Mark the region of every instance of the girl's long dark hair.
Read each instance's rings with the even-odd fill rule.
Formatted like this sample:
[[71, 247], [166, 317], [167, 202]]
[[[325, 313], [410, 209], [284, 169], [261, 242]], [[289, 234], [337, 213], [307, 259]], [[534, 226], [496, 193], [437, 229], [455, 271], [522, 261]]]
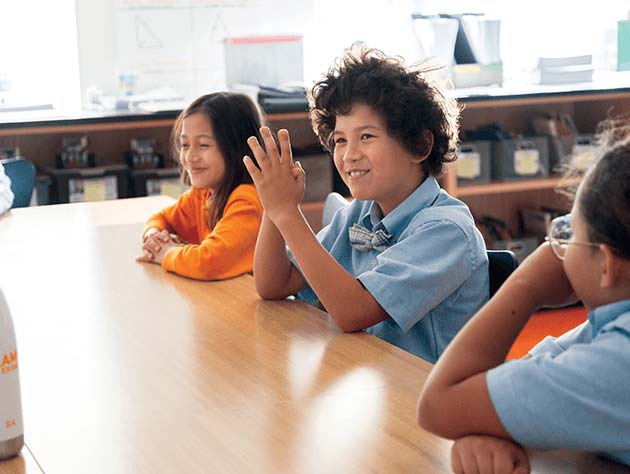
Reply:
[[177, 118], [171, 136], [171, 147], [173, 159], [179, 163], [182, 182], [190, 186], [190, 179], [185, 169], [181, 166], [180, 157], [181, 146], [180, 137], [183, 121], [187, 117], [196, 113], [203, 113], [208, 119], [211, 125], [214, 138], [225, 163], [225, 174], [222, 181], [215, 192], [209, 196], [204, 208], [207, 213], [206, 222], [211, 230], [222, 217], [225, 206], [232, 191], [240, 184], [251, 184], [252, 180], [244, 165], [242, 160], [245, 155], [252, 155], [246, 140], [251, 136], [255, 136], [262, 143], [259, 131], [261, 124], [260, 113], [253, 101], [245, 94], [226, 92], [218, 92], [201, 96], [192, 102]]

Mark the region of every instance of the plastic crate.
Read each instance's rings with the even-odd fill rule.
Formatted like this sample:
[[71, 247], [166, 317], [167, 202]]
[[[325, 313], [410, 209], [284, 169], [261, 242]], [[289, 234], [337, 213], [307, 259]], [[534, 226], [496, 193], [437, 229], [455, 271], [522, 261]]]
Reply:
[[476, 183], [482, 183], [490, 181], [491, 175], [491, 146], [492, 142], [485, 140], [462, 142], [457, 151], [458, 158], [455, 162], [457, 174], [457, 179], [459, 184]]
[[188, 188], [181, 181], [179, 168], [166, 168], [164, 169], [143, 169], [130, 171], [132, 194], [137, 197], [159, 195], [168, 195], [176, 198]]
[[44, 168], [44, 170], [52, 179], [50, 198], [50, 203], [67, 203], [109, 200], [129, 197], [129, 171], [127, 165], [117, 164], [111, 164], [102, 166], [90, 168], [57, 169], [53, 168]]
[[527, 179], [549, 176], [549, 163], [548, 138], [545, 136], [532, 136], [510, 140], [501, 140], [493, 142], [492, 163], [492, 178], [495, 180], [508, 180]]

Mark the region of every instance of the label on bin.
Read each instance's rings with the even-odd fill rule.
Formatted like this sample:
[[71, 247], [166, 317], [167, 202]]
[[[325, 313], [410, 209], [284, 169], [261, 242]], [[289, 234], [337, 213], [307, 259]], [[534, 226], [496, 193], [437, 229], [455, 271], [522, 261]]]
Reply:
[[118, 199], [117, 184], [117, 178], [114, 176], [106, 176], [102, 178], [90, 179], [73, 178], [68, 180], [69, 198], [69, 203], [80, 202], [88, 202]]
[[173, 179], [148, 179], [146, 183], [147, 196], [160, 195], [165, 195], [170, 196], [176, 199], [182, 194], [185, 188], [178, 177]]
[[577, 170], [581, 171], [585, 171], [589, 169], [592, 164], [595, 160], [595, 148], [591, 145], [575, 145], [573, 148], [573, 164]]
[[478, 178], [481, 173], [481, 158], [479, 153], [475, 152], [468, 152], [464, 153], [460, 153], [457, 162], [456, 160], [457, 177], [461, 178], [470, 179]]
[[534, 175], [539, 173], [540, 167], [539, 151], [536, 149], [524, 149], [514, 151], [514, 170], [516, 175]]

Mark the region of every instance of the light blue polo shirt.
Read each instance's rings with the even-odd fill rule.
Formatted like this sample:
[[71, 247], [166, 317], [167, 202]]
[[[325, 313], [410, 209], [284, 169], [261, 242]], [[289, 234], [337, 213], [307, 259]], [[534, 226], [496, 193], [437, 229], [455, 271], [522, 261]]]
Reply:
[[489, 371], [486, 379], [489, 392], [496, 411], [505, 428], [515, 440], [526, 446], [539, 449], [551, 449], [564, 448], [599, 452], [619, 462], [630, 465], [630, 299], [598, 307], [588, 315], [588, 321], [557, 339], [548, 337], [531, 351], [532, 359], [510, 361]]
[[[378, 205], [372, 201], [354, 201], [336, 212], [330, 224], [318, 233], [317, 238], [335, 259], [366, 288], [388, 314], [389, 318], [365, 330], [430, 362], [435, 362], [455, 335], [475, 312], [487, 301], [489, 289], [488, 266], [485, 245], [467, 206], [441, 189], [435, 179], [429, 176], [416, 190], [388, 215], [383, 218]], [[382, 229], [392, 235], [390, 247], [381, 252], [374, 250], [363, 252], [352, 247], [349, 240], [348, 230], [355, 222], [372, 231]], [[319, 300], [310, 287], [298, 293], [297, 297], [314, 305]], [[300, 269], [291, 254], [291, 261]]]

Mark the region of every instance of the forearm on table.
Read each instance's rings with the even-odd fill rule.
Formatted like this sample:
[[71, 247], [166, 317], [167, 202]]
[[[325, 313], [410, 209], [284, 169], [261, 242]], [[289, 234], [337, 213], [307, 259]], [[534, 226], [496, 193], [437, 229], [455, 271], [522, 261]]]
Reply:
[[437, 362], [424, 387], [419, 401], [418, 414], [420, 424], [429, 430], [446, 437], [459, 437], [467, 434], [482, 433], [510, 438], [501, 424], [491, 401], [486, 382], [486, 372], [503, 363], [508, 352], [514, 341], [535, 310], [559, 297], [563, 298], [572, 291], [558, 261], [544, 247], [539, 249], [514, 272], [491, 299], [457, 335]]
[[531, 306], [517, 294], [519, 286], [515, 284], [509, 287], [502, 287], [495, 295], [457, 335], [440, 358], [431, 372], [423, 388], [418, 405], [418, 421], [425, 429], [445, 438], [453, 439], [472, 434], [486, 434], [511, 439], [501, 422], [494, 407], [486, 382], [486, 372], [504, 362], [505, 357], [514, 340], [529, 318], [531, 311]]
[[548, 246], [542, 246], [533, 253], [504, 283], [495, 295], [472, 319], [455, 338], [436, 365], [436, 373], [445, 379], [448, 374], [448, 383], [456, 383], [465, 378], [493, 367], [503, 362], [512, 344], [532, 314], [543, 305], [554, 303], [555, 299], [564, 300], [572, 291], [560, 262], [551, 254]]
[[435, 370], [439, 376], [439, 380], [445, 385], [454, 385], [467, 378], [496, 366], [503, 362], [514, 341], [536, 308], [522, 293], [524, 289], [516, 280], [512, 285], [501, 287], [496, 294], [463, 328], [451, 343], [436, 365]]
[[166, 253], [162, 262], [162, 267], [167, 270], [183, 276], [203, 281], [223, 279], [232, 277], [242, 273], [237, 265], [240, 252], [235, 249], [226, 249], [224, 245], [218, 244], [213, 245], [207, 242], [203, 244], [189, 244], [175, 247]]
[[254, 279], [257, 292], [263, 299], [282, 299], [303, 289], [306, 285], [303, 279], [288, 258], [285, 241], [282, 235], [266, 213], [264, 213], [256, 246], [254, 261]]
[[326, 310], [341, 329], [347, 332], [354, 332], [371, 326], [385, 319], [387, 315], [373, 297], [360, 283], [357, 279], [343, 268], [328, 252], [319, 242], [298, 208], [297, 212], [284, 214], [277, 224], [279, 229], [300, 267], [302, 273]]
[[189, 244], [175, 247], [166, 254], [162, 263], [165, 269], [189, 277], [202, 280], [215, 280], [229, 278], [252, 271], [252, 263], [256, 238], [258, 233], [260, 220], [256, 213], [246, 209], [236, 211], [232, 208], [207, 236], [198, 244]]

